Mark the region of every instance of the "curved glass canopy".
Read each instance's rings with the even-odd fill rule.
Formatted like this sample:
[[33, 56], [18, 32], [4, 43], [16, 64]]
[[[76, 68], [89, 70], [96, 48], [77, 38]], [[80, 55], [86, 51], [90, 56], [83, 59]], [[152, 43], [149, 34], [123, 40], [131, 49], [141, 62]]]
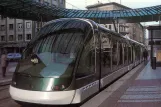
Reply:
[[161, 5], [149, 7], [134, 9], [119, 10], [107, 11], [86, 10], [80, 10], [68, 9], [51, 6], [49, 6], [45, 4], [39, 3], [38, 0], [0, 0], [0, 14], [9, 17], [18, 18], [22, 19], [40, 21], [47, 21], [52, 20], [58, 18], [85, 18], [92, 19], [99, 22], [100, 23], [109, 23], [116, 19], [120, 22], [123, 21], [136, 23], [134, 22], [137, 22], [158, 21], [160, 19], [161, 9]]

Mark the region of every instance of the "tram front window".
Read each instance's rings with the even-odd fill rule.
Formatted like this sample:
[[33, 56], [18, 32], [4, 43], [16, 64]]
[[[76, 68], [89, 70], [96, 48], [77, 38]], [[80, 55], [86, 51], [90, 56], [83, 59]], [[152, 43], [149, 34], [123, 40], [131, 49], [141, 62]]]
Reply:
[[44, 37], [39, 38], [32, 44], [30, 44], [23, 54], [23, 58], [21, 62], [19, 64], [17, 70], [17, 72], [27, 74], [32, 76], [45, 77], [58, 77], [71, 76], [73, 69], [75, 65], [75, 61], [77, 56], [77, 54], [81, 46], [83, 39], [84, 36], [82, 32], [77, 31], [73, 31], [75, 32], [68, 30], [64, 31], [54, 33], [47, 35], [42, 36]]

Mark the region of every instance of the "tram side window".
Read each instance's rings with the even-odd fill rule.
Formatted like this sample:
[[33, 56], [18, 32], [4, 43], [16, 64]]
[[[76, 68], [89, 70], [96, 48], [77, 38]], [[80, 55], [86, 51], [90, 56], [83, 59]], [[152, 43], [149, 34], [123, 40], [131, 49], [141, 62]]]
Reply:
[[118, 69], [119, 61], [119, 54], [118, 50], [119, 52], [118, 48], [118, 44], [117, 40], [113, 40], [112, 43], [113, 43], [112, 54], [112, 70], [114, 71]]
[[132, 62], [132, 48], [130, 44], [129, 43], [128, 50], [128, 59], [130, 65]]
[[143, 48], [141, 46], [141, 54], [140, 59], [143, 60]]
[[132, 56], [132, 64], [134, 61], [134, 52], [133, 45], [131, 44]]
[[138, 51], [138, 47], [137, 46], [135, 47], [136, 53], [136, 62], [138, 60], [138, 56], [139, 52]]
[[101, 33], [101, 62], [102, 72], [102, 76], [104, 76], [110, 73], [111, 69], [111, 47], [112, 49], [111, 43], [111, 39], [109, 34]]
[[140, 49], [140, 53], [139, 60], [141, 60], [142, 56], [142, 49], [143, 48], [139, 47]]
[[135, 48], [134, 43], [132, 47], [133, 49], [133, 62], [135, 62], [136, 55], [135, 52], [136, 54], [135, 50], [136, 52]]
[[138, 60], [140, 60], [141, 53], [141, 49], [139, 45], [138, 47], [139, 49], [139, 53]]
[[128, 63], [128, 48], [126, 42], [124, 45], [124, 65], [127, 65]]
[[84, 47], [81, 57], [79, 63], [78, 68], [76, 74], [76, 78], [80, 78], [86, 76], [87, 76], [94, 73], [95, 71], [95, 47], [94, 38], [92, 38]]
[[123, 65], [123, 44], [121, 43], [119, 43], [119, 52], [120, 56], [119, 65], [120, 69]]
[[134, 60], [137, 61], [138, 59], [138, 50], [136, 44], [134, 47], [135, 55]]
[[137, 60], [141, 59], [140, 58], [140, 47], [138, 46], [136, 46], [136, 48]]

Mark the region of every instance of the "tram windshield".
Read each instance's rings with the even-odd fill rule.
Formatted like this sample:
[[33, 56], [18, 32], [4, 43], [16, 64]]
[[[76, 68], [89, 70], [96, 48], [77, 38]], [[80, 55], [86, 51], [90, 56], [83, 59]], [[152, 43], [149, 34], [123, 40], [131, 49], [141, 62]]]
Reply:
[[[20, 63], [20, 67], [18, 71], [19, 72], [21, 72], [29, 74], [33, 76], [47, 77], [51, 77], [55, 76], [59, 77], [65, 74], [65, 76], [70, 75], [71, 75], [72, 72], [75, 64], [75, 60], [77, 56], [79, 50], [81, 46], [81, 44], [83, 40], [83, 33], [79, 32], [73, 32], [67, 31], [69, 32], [62, 32], [58, 34], [57, 33], [49, 35], [46, 35], [46, 37], [39, 39], [33, 44], [30, 46], [28, 48], [24, 53], [22, 62]], [[34, 62], [35, 64], [32, 63]]]
[[[27, 75], [42, 77], [58, 77], [71, 76], [73, 71], [78, 53], [83, 44], [83, 42], [89, 31], [91, 31], [91, 28], [89, 24], [80, 22], [81, 21], [72, 21], [72, 25], [71, 23], [68, 25], [69, 22], [65, 23], [62, 22], [61, 25], [59, 23], [59, 29], [57, 23], [53, 24], [51, 24], [58, 28], [53, 30], [51, 26], [44, 27], [40, 32], [42, 32], [41, 35], [32, 41], [31, 42], [25, 50], [23, 54], [23, 57], [21, 61], [18, 65], [16, 69], [16, 72]], [[47, 31], [46, 32], [47, 29], [52, 29]]]

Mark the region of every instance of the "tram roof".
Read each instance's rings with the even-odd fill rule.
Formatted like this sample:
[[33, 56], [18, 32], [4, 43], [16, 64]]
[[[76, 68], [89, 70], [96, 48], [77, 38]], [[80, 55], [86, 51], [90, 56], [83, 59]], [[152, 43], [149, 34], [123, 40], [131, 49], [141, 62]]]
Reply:
[[112, 23], [112, 21], [116, 19], [120, 22], [134, 22], [132, 23], [138, 22], [157, 21], [160, 19], [161, 9], [161, 5], [149, 7], [133, 9], [119, 10], [108, 11], [88, 10], [82, 10], [68, 9], [51, 6], [37, 2], [39, 0], [0, 0], [0, 14], [4, 16], [15, 18], [30, 20], [41, 21], [48, 21], [59, 18], [84, 18], [91, 19], [103, 24], [104, 23]]
[[92, 27], [94, 22], [95, 23], [93, 20], [81, 18], [61, 18], [59, 19], [52, 20], [43, 25], [44, 26], [46, 26], [55, 22], [63, 21], [68, 20], [72, 20], [75, 21], [73, 20], [77, 21], [80, 20], [78, 21], [83, 21], [91, 25]]
[[[51, 28], [48, 26], [54, 26], [52, 25], [58, 26], [55, 24], [60, 24], [59, 26], [59, 28], [61, 24], [64, 24], [60, 22], [64, 22], [69, 24], [70, 25], [67, 27], [66, 25], [67, 29], [68, 27], [71, 28], [71, 25], [72, 27], [74, 23], [72, 22], [81, 23], [79, 22], [83, 23], [82, 22], [89, 24], [89, 27], [90, 25], [94, 33], [94, 31], [95, 27], [96, 29], [97, 24], [93, 21], [89, 19], [75, 18], [61, 18], [59, 19], [53, 20], [46, 23], [42, 28], [43, 29], [45, 28], [43, 27], [47, 27]], [[114, 35], [120, 38], [120, 39], [123, 38], [123, 39], [131, 41], [131, 43], [134, 43], [139, 45], [144, 46], [143, 44], [129, 38], [124, 36], [121, 34], [113, 31], [103, 26], [99, 25], [98, 24], [98, 28], [105, 32], [109, 34]], [[41, 31], [43, 31], [39, 34], [38, 32], [39, 37], [38, 35], [36, 39], [35, 37], [30, 43], [32, 43], [37, 39], [40, 37], [42, 36], [40, 35], [45, 35], [49, 32], [51, 33], [51, 31], [49, 30], [54, 30], [52, 29], [48, 30], [49, 31], [45, 30], [48, 32], [44, 32], [42, 29]], [[46, 34], [42, 34], [42, 32], [45, 33]], [[77, 25], [76, 29], [78, 27]]]

